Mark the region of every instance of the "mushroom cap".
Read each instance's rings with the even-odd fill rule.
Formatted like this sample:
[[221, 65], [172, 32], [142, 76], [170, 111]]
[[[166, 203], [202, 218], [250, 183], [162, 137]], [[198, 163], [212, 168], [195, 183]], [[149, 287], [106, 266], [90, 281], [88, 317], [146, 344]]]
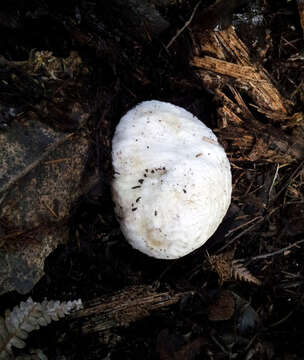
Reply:
[[216, 230], [226, 213], [231, 201], [232, 182], [230, 165], [224, 150], [211, 130], [192, 114], [184, 109], [169, 103], [154, 100], [142, 102], [132, 109], [121, 119], [116, 129], [112, 143], [112, 155], [114, 174], [112, 185], [112, 192], [116, 213], [122, 232], [127, 240], [133, 247], [150, 256], [163, 259], [174, 259], [184, 256], [203, 245]]

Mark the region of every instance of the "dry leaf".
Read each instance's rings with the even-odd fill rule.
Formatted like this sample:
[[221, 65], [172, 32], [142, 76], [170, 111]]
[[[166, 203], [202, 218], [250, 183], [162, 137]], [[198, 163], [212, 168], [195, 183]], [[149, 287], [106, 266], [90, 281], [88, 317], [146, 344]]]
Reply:
[[202, 349], [206, 342], [204, 338], [200, 337], [193, 340], [194, 341], [187, 342], [184, 336], [175, 334], [170, 334], [168, 329], [162, 329], [158, 335], [157, 340], [156, 350], [159, 355], [160, 360], [192, 360], [196, 359], [198, 355], [202, 354]]
[[226, 290], [225, 290], [220, 292], [220, 293], [215, 300], [209, 305], [208, 312], [208, 317], [210, 321], [221, 321], [228, 320], [233, 316], [235, 309], [235, 301], [233, 296], [231, 292]]

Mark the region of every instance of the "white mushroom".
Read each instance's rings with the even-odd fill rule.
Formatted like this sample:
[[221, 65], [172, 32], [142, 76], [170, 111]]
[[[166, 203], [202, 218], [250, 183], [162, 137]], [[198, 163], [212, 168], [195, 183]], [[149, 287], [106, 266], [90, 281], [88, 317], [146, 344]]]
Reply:
[[224, 150], [219, 144], [214, 133], [197, 118], [183, 108], [167, 103], [153, 100], [141, 103], [127, 113], [118, 123], [112, 143], [112, 156], [114, 171], [112, 189], [115, 211], [125, 238], [135, 248], [150, 256], [165, 259], [173, 259], [181, 257], [200, 247], [212, 236], [224, 217], [230, 204], [232, 187], [230, 165]]

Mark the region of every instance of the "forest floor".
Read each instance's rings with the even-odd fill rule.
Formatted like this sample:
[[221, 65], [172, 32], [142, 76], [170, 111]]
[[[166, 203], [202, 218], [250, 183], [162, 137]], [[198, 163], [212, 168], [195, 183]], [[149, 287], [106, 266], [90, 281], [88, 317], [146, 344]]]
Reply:
[[[0, 44], [1, 64], [35, 61], [40, 54], [40, 67], [45, 76], [53, 76], [52, 93], [63, 93], [63, 101], [48, 122], [68, 132], [75, 127], [65, 114], [74, 99], [86, 105], [89, 115], [86, 131], [91, 141], [90, 162], [99, 169], [100, 182], [77, 202], [70, 213], [70, 241], [56, 249], [45, 261], [45, 274], [31, 292], [25, 296], [12, 292], [1, 296], [0, 311], [11, 308], [30, 295], [36, 302], [46, 298], [64, 301], [81, 298], [85, 309], [77, 316], [55, 323], [32, 333], [27, 342], [28, 347], [41, 349], [49, 359], [171, 359], [176, 360], [215, 359], [304, 359], [304, 121], [303, 117], [304, 89], [304, 5], [302, 0], [269, 0], [245, 2], [242, 7], [233, 6], [233, 1], [220, 1], [216, 8], [211, 1], [166, 1], [158, 1], [160, 14], [169, 24], [159, 35], [141, 24], [128, 23], [130, 14], [120, 16], [121, 4], [118, 0], [111, 4], [93, 0], [45, 1], [14, 1], [1, 4], [0, 19], [1, 37]], [[171, 261], [153, 259], [133, 250], [123, 237], [114, 215], [111, 199], [111, 139], [120, 117], [138, 103], [150, 99], [167, 101], [186, 108], [213, 129], [229, 157], [233, 175], [232, 204], [221, 226], [203, 247], [183, 258]], [[24, 76], [16, 87], [6, 94], [1, 88], [1, 101], [22, 107], [24, 113], [43, 100], [31, 93], [32, 86]], [[66, 59], [77, 55], [81, 70], [56, 83], [56, 69], [43, 62], [51, 58]], [[47, 95], [44, 103], [55, 105]], [[84, 311], [89, 308], [93, 309], [90, 315]], [[26, 101], [19, 100], [26, 93]]]

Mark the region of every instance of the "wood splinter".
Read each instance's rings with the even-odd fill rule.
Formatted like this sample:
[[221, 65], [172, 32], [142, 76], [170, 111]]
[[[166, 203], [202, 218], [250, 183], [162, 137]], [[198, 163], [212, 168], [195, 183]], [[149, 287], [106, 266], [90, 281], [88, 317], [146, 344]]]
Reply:
[[181, 299], [194, 293], [190, 291], [174, 293], [170, 291], [161, 292], [157, 292], [149, 286], [131, 286], [110, 296], [99, 297], [85, 304], [83, 309], [76, 312], [71, 315], [72, 322], [75, 321], [74, 328], [81, 328], [82, 334], [87, 334], [105, 331], [115, 327], [127, 326], [131, 323], [148, 316], [154, 310], [166, 307], [175, 304]]

